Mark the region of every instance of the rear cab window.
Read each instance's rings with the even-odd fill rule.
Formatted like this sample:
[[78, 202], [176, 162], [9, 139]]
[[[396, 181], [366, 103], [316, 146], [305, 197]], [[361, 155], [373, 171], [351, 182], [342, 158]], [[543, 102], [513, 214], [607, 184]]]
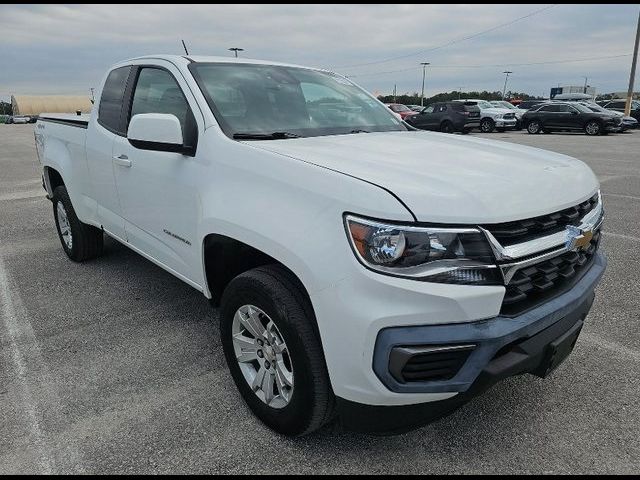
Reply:
[[102, 91], [98, 112], [98, 122], [105, 128], [119, 135], [125, 135], [124, 124], [122, 120], [123, 100], [127, 83], [131, 70], [131, 66], [127, 66], [114, 69], [109, 73]]

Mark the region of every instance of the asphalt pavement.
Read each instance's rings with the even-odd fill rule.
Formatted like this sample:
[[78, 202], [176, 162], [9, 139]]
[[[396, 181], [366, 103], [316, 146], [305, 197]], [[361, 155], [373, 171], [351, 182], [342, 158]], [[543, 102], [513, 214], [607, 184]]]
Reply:
[[495, 133], [481, 136], [540, 147], [574, 156], [588, 163], [601, 180], [607, 214], [603, 247], [610, 264], [573, 355], [546, 381], [527, 375], [502, 382], [449, 417], [405, 435], [391, 437], [374, 437], [342, 431], [334, 425], [304, 438], [290, 439], [274, 434], [252, 416], [236, 390], [226, 366], [218, 336], [217, 313], [201, 294], [117, 242], [106, 239], [104, 257], [80, 265], [67, 260], [56, 236], [51, 203], [44, 198], [33, 140], [33, 125], [0, 125], [0, 473], [151, 473], [342, 474], [515, 473], [637, 473], [640, 469], [640, 140], [640, 131], [600, 137], [571, 134], [529, 135], [525, 132]]

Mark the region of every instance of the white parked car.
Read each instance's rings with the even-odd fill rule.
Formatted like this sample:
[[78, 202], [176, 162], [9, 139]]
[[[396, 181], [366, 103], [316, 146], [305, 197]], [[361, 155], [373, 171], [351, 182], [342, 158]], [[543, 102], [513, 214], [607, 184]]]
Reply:
[[[571, 353], [607, 262], [598, 250], [603, 211], [597, 178], [585, 163], [564, 155], [508, 143], [413, 130], [376, 99], [344, 77], [323, 70], [245, 59], [159, 55], [123, 61], [109, 70], [97, 92], [98, 103], [89, 116], [42, 114], [35, 128], [36, 149], [62, 248], [70, 259], [82, 263], [100, 256], [105, 233], [192, 286], [220, 307], [220, 337], [232, 378], [253, 413], [271, 428], [286, 435], [304, 435], [337, 417], [346, 427], [367, 431], [401, 432], [451, 412], [505, 377], [526, 373], [545, 377]], [[127, 290], [105, 278], [105, 283], [127, 295]]]
[[6, 122], [8, 123], [15, 124], [26, 124], [30, 122], [31, 118], [32, 117], [21, 115], [17, 115], [19, 116], [13, 116], [9, 117], [10, 120]]
[[509, 129], [514, 129], [516, 126], [516, 117], [515, 112], [507, 108], [502, 108], [492, 105], [489, 101], [478, 99], [462, 99], [454, 101], [468, 102], [472, 102], [480, 108], [481, 112], [480, 130], [484, 133], [489, 133], [495, 130], [502, 131]]
[[511, 103], [507, 101], [503, 100], [498, 100], [496, 101], [489, 101], [493, 106], [499, 108], [505, 108], [512, 111], [515, 115], [516, 119], [516, 126], [513, 128], [516, 130], [520, 130], [523, 128], [522, 121], [522, 117], [527, 110], [520, 109]]

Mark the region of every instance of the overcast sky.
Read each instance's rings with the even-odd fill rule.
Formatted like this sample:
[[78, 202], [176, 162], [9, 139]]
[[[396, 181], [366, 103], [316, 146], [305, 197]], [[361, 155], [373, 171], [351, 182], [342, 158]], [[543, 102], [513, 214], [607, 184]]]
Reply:
[[[426, 96], [453, 90], [502, 90], [505, 69], [513, 70], [508, 89], [548, 96], [550, 87], [560, 85], [582, 85], [585, 79], [600, 92], [624, 91], [627, 87], [639, 5], [558, 5], [511, 24], [467, 40], [461, 39], [509, 22], [552, 4], [529, 5], [181, 5], [177, 6], [91, 5], [0, 5], [3, 35], [0, 44], [0, 94], [82, 94], [98, 84], [107, 68], [118, 61], [140, 55], [159, 53], [183, 54], [180, 39], [184, 38], [192, 54], [229, 56], [227, 47], [244, 47], [243, 56], [331, 68], [350, 77], [374, 93], [390, 93], [395, 83], [399, 92], [419, 92], [422, 72], [419, 61], [432, 62], [427, 71]], [[567, 60], [610, 56], [618, 58], [571, 62]], [[538, 62], [558, 62], [544, 65], [512, 65]], [[391, 61], [361, 65], [397, 57], [405, 57]]]

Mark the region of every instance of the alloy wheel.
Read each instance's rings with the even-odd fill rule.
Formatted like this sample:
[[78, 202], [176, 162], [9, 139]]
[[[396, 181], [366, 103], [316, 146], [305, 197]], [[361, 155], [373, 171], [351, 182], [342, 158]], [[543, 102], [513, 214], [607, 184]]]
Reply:
[[253, 305], [243, 305], [234, 314], [232, 326], [233, 346], [237, 362], [245, 379], [257, 397], [269, 406], [278, 409], [286, 407], [292, 398], [294, 387], [294, 376], [292, 360], [286, 343], [278, 328], [271, 318], [261, 309]]

